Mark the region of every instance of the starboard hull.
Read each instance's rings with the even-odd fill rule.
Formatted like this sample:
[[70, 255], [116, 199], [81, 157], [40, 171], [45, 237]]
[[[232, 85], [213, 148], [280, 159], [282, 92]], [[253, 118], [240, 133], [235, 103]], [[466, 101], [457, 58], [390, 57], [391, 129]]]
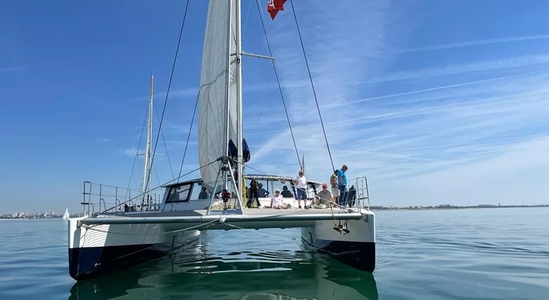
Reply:
[[[370, 272], [375, 271], [376, 253], [375, 220], [375, 216], [371, 211], [366, 211], [362, 220], [352, 220], [345, 222], [318, 221], [314, 227], [310, 227], [302, 228], [301, 232], [302, 240], [306, 246], [319, 252], [327, 254], [332, 258], [359, 270]], [[341, 225], [350, 231], [347, 233], [343, 233], [333, 228]]]

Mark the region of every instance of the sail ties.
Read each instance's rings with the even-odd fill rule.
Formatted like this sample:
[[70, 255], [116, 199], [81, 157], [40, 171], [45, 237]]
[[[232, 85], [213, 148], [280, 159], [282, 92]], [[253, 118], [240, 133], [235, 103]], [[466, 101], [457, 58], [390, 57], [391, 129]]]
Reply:
[[[238, 148], [237, 147], [234, 143], [232, 139], [230, 139], [228, 145], [228, 156], [234, 160], [235, 161], [237, 161], [238, 152]], [[250, 161], [251, 157], [251, 153], [248, 145], [244, 137], [242, 142], [243, 152], [243, 162], [246, 163]]]

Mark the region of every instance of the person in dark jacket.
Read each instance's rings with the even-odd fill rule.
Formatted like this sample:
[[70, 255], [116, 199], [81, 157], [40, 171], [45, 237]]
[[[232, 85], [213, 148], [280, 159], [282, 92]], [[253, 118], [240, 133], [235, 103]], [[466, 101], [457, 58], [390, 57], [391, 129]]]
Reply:
[[348, 207], [352, 207], [355, 205], [356, 195], [356, 190], [354, 186], [355, 185], [353, 185], [349, 188], [348, 193], [346, 204], [350, 206]]
[[246, 204], [246, 206], [250, 209], [252, 204], [254, 199], [255, 199], [258, 209], [261, 205], [258, 199], [258, 185], [257, 181], [253, 178], [252, 178], [250, 183], [250, 187], [248, 190], [249, 195], [249, 199]]
[[286, 198], [290, 198], [294, 196], [293, 195], [286, 185], [284, 185], [282, 190], [281, 195]]

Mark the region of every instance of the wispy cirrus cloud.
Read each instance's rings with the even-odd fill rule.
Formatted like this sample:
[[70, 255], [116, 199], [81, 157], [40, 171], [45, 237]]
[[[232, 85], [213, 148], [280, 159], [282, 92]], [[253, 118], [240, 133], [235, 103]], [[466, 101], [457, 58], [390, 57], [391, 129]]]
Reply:
[[23, 67], [17, 66], [13, 67], [0, 67], [0, 72], [4, 72], [20, 70], [24, 68]]
[[98, 138], [97, 137], [96, 142], [102, 143], [106, 143], [112, 141], [108, 138]]
[[549, 39], [549, 35], [530, 35], [528, 36], [523, 36], [502, 38], [498, 38], [478, 40], [469, 41], [453, 43], [420, 47], [404, 49], [394, 50], [393, 49], [393, 53], [399, 53], [414, 52], [425, 51], [442, 50], [459, 48], [486, 45], [517, 42], [528, 41], [545, 40]]
[[[335, 7], [319, 6], [307, 11], [304, 4], [295, 3], [334, 165], [337, 169], [344, 163], [349, 165], [349, 178], [368, 175], [374, 204], [389, 205], [413, 205], [449, 203], [462, 204], [528, 202], [544, 202], [543, 197], [533, 191], [547, 192], [537, 178], [547, 175], [549, 153], [545, 151], [549, 137], [549, 100], [549, 89], [545, 86], [549, 78], [549, 55], [542, 47], [508, 53], [497, 47], [491, 56], [455, 55], [463, 47], [542, 41], [549, 39], [546, 35], [500, 38], [406, 48], [392, 43], [394, 36], [403, 37], [401, 22], [406, 22], [406, 18], [396, 18], [402, 12], [399, 4], [390, 2], [372, 3], [356, 0], [342, 3]], [[305, 155], [307, 175], [314, 180], [327, 181], [332, 169], [295, 27], [291, 7], [288, 3], [284, 12], [267, 25], [296, 142], [300, 155]], [[245, 136], [252, 149], [252, 159], [248, 166], [248, 173], [271, 173], [294, 176], [299, 165], [274, 79], [244, 84], [244, 92], [254, 95], [245, 108]], [[403, 55], [412, 60], [423, 51], [432, 51], [436, 56], [449, 49], [453, 49], [451, 63], [446, 59], [427, 61], [423, 64], [398, 65], [394, 56]], [[183, 146], [189, 126], [182, 118], [171, 124], [165, 122], [165, 129], [175, 134], [167, 135], [174, 148]], [[181, 97], [195, 97], [195, 89], [182, 89]], [[528, 191], [510, 188], [512, 181], [527, 187]], [[194, 144], [186, 155], [196, 156]], [[522, 193], [527, 196], [527, 200], [519, 199]]]
[[[358, 10], [364, 15], [362, 19], [346, 15], [345, 21], [336, 21], [342, 18], [336, 10], [329, 13], [319, 11], [323, 19], [334, 17], [326, 25], [310, 22], [307, 29], [322, 33], [322, 39], [306, 41], [306, 47], [308, 52], [328, 138], [335, 166], [346, 163], [350, 166], [349, 177], [368, 175], [373, 189], [378, 190], [377, 204], [401, 204], [478, 203], [499, 201], [509, 203], [517, 199], [491, 190], [499, 188], [496, 182], [515, 178], [509, 173], [514, 172], [526, 177], [534, 168], [537, 172], [548, 166], [549, 152], [530, 148], [546, 145], [549, 134], [549, 91], [547, 87], [549, 54], [532, 52], [508, 56], [497, 55], [492, 59], [472, 60], [470, 56], [464, 63], [458, 59], [451, 65], [384, 72], [383, 68], [387, 53], [395, 53], [381, 32], [397, 34], [383, 19], [392, 6], [385, 4]], [[286, 46], [276, 53], [278, 66], [284, 80], [283, 87], [289, 103], [293, 129], [300, 154], [305, 154], [307, 173], [312, 179], [325, 180], [329, 178], [331, 167], [318, 117], [303, 62], [298, 63], [301, 50], [295, 40], [281, 35], [275, 43]], [[259, 147], [253, 147], [250, 166], [268, 173], [294, 174], [299, 166], [289, 131], [285, 125], [277, 130], [265, 131]], [[461, 48], [471, 46], [547, 39], [549, 36], [530, 36], [411, 48], [407, 52]], [[277, 114], [262, 122], [266, 128], [284, 120], [284, 112], [280, 109]], [[376, 86], [390, 83], [402, 90], [403, 82], [406, 88], [401, 92], [378, 92]], [[361, 31], [364, 36], [357, 38], [357, 32], [341, 30], [345, 25], [360, 28], [373, 28], [373, 32]], [[543, 198], [529, 193], [531, 202], [541, 202]], [[505, 159], [514, 159], [511, 163], [505, 165]], [[466, 190], [480, 190], [466, 195]], [[535, 178], [517, 180], [523, 183]], [[310, 19], [321, 17], [311, 14]], [[487, 198], [498, 195], [504, 198]]]
[[[303, 35], [314, 81], [319, 103], [321, 108], [337, 101], [342, 106], [359, 95], [357, 89], [345, 83], [355, 81], [359, 78], [367, 77], [371, 71], [382, 67], [383, 61], [381, 55], [386, 47], [384, 34], [389, 20], [387, 13], [395, 8], [388, 2], [378, 2], [348, 1], [335, 7], [321, 6], [305, 14], [305, 8], [296, 4], [297, 14], [301, 21]], [[289, 10], [287, 15], [282, 16], [271, 27], [273, 32], [283, 32], [272, 37], [280, 75], [283, 79], [284, 91], [289, 103], [290, 118], [297, 138], [297, 148], [306, 156], [307, 166], [318, 166], [307, 170], [311, 177], [315, 173], [328, 173], [332, 168], [326, 148], [320, 122], [300, 47], [300, 42], [293, 26], [292, 14]], [[261, 147], [254, 149], [255, 159], [254, 164], [270, 157], [279, 157], [281, 161], [295, 162], [282, 169], [279, 164], [277, 170], [266, 170], [267, 172], [282, 171], [294, 173], [299, 167], [287, 129], [283, 127], [270, 139], [265, 141]], [[322, 110], [324, 121], [353, 118], [353, 110]], [[348, 134], [329, 129], [327, 135], [330, 145], [340, 145], [348, 140]], [[334, 164], [338, 166], [344, 162], [336, 152]], [[322, 32], [322, 38], [314, 38], [318, 32]], [[278, 151], [281, 147], [286, 151]], [[325, 21], [319, 23], [319, 18]], [[359, 27], [362, 30], [352, 30]]]

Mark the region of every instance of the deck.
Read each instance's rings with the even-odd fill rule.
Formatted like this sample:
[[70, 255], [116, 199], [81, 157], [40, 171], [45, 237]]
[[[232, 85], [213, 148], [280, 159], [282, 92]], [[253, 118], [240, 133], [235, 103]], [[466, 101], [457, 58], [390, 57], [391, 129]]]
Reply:
[[[318, 209], [314, 208], [308, 209], [298, 209], [294, 208], [286, 209], [257, 208], [253, 209], [245, 209], [243, 215], [239, 209], [217, 210], [212, 210], [208, 216], [206, 210], [181, 211], [165, 212], [140, 212], [121, 214], [106, 216], [90, 217], [79, 220], [79, 225], [85, 224], [90, 225], [137, 224], [172, 224], [179, 228], [197, 227], [199, 230], [201, 225], [207, 225], [207, 230], [216, 229], [245, 229], [305, 227], [315, 226], [316, 222], [321, 221], [352, 220], [357, 220], [364, 219], [368, 215], [373, 213], [365, 209], [360, 211], [356, 209], [334, 209], [326, 208]], [[169, 226], [171, 229], [175, 226]]]

